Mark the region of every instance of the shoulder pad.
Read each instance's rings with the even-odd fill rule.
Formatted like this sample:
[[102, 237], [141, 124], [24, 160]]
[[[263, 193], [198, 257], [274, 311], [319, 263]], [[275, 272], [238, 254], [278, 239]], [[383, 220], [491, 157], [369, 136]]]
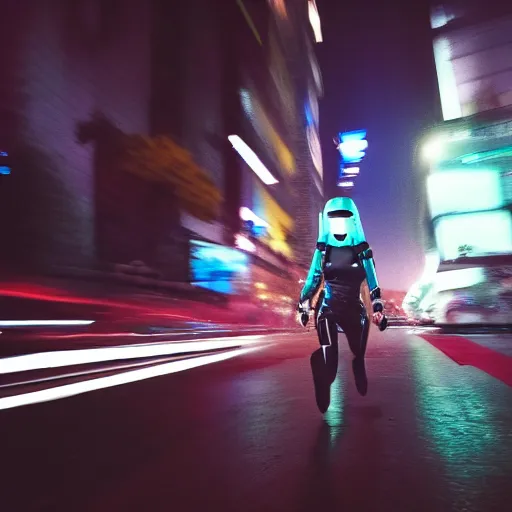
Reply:
[[318, 242], [316, 246], [319, 251], [324, 252], [326, 249], [326, 244], [322, 242]]
[[359, 253], [367, 250], [371, 248], [367, 242], [363, 242], [359, 244], [355, 246], [354, 245], [355, 250]]

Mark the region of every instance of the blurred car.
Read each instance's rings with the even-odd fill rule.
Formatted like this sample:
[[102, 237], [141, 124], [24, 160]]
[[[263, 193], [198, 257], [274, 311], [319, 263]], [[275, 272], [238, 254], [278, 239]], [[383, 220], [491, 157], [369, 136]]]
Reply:
[[500, 312], [499, 306], [494, 304], [484, 304], [470, 294], [455, 297], [444, 306], [444, 316], [447, 323], [452, 324], [477, 323], [489, 323], [496, 314]]

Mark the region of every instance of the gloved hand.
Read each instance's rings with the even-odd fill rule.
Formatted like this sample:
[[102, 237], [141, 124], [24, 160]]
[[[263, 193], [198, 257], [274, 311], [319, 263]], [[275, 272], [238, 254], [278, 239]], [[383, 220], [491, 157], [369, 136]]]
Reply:
[[377, 299], [372, 302], [373, 313], [372, 320], [375, 325], [377, 325], [380, 331], [384, 331], [388, 326], [388, 322], [387, 318], [384, 313], [384, 307], [383, 302]]
[[298, 317], [300, 324], [304, 327], [306, 327], [309, 321], [309, 306], [307, 302], [303, 303], [299, 301], [299, 302], [297, 306]]

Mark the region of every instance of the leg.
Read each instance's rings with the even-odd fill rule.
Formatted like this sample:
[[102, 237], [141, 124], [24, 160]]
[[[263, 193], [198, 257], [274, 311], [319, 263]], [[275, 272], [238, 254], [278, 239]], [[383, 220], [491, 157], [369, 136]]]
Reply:
[[332, 315], [322, 310], [317, 320], [317, 330], [319, 341], [323, 354], [324, 362], [326, 367], [328, 379], [330, 383], [335, 381], [338, 365], [338, 333], [336, 320]]
[[347, 308], [344, 313], [343, 318], [340, 318], [340, 324], [346, 336], [351, 350], [354, 356], [352, 364], [355, 381], [357, 390], [362, 396], [366, 395], [368, 385], [364, 359], [369, 331], [369, 319], [364, 304], [361, 302], [353, 308]]
[[347, 307], [343, 312], [338, 321], [346, 336], [350, 348], [355, 358], [364, 358], [366, 350], [370, 324], [364, 303], [360, 302], [351, 307]]
[[320, 315], [320, 311], [324, 301], [325, 294], [325, 290], [322, 290], [319, 295], [319, 296], [315, 305], [314, 312], [315, 328], [318, 329], [318, 319]]
[[330, 388], [336, 377], [338, 364], [338, 340], [337, 325], [331, 315], [327, 314], [325, 310], [320, 309], [320, 313], [317, 318], [317, 331], [320, 344], [320, 348], [313, 353], [310, 360], [314, 383], [317, 406], [322, 413], [326, 412], [330, 404]]

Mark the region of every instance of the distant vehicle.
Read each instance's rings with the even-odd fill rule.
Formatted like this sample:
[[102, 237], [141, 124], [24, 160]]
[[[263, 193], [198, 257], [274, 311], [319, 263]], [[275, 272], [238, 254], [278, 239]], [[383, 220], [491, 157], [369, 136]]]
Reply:
[[455, 297], [455, 298], [448, 302], [444, 310], [444, 314], [447, 323], [451, 324], [474, 323], [487, 323], [491, 320], [493, 316], [499, 313], [499, 306], [493, 304], [487, 305], [481, 303], [472, 296], [467, 295]]

